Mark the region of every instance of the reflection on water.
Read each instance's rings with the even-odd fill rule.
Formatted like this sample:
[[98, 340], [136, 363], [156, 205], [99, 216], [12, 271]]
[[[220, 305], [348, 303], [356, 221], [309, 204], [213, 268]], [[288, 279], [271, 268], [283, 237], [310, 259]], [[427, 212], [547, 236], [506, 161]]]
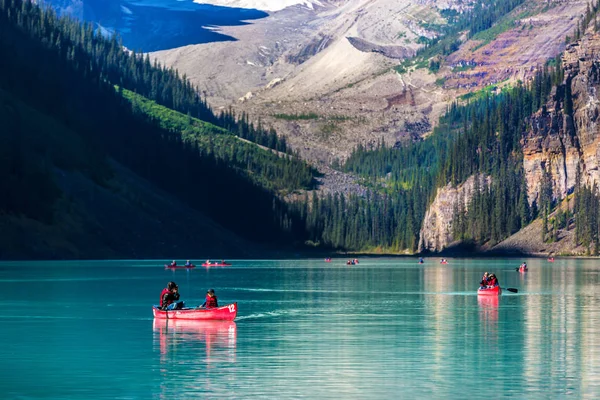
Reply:
[[161, 394], [159, 398], [169, 399], [177, 397], [177, 393], [186, 393], [202, 391], [216, 395], [224, 395], [228, 393], [227, 380], [223, 380], [221, 375], [232, 369], [236, 360], [236, 347], [237, 327], [234, 321], [196, 321], [156, 319], [153, 321], [154, 341], [154, 349], [160, 353]]
[[[553, 265], [543, 260], [527, 260], [530, 271], [521, 275], [513, 269], [524, 260], [504, 259], [468, 260], [452, 259], [448, 265], [438, 265], [437, 260], [420, 265], [411, 259], [362, 259], [359, 265], [347, 268], [342, 259], [326, 264], [319, 260], [261, 261], [237, 260], [232, 268], [166, 272], [159, 262], [0, 263], [0, 283], [3, 283], [0, 340], [11, 345], [0, 347], [0, 357], [5, 365], [0, 390], [6, 398], [247, 398], [378, 398], [459, 399], [480, 397], [484, 386], [486, 398], [600, 398], [600, 266], [593, 260], [557, 260]], [[236, 322], [165, 320], [152, 320], [150, 306], [169, 279], [178, 282], [186, 302], [200, 304], [208, 287], [213, 287], [223, 303], [238, 301], [240, 315]], [[503, 287], [518, 288], [517, 294], [506, 291], [499, 297], [477, 295], [478, 283], [484, 271], [495, 272]]]
[[205, 344], [205, 349], [204, 358], [198, 356], [198, 360], [209, 364], [213, 362], [235, 362], [235, 355], [237, 328], [236, 323], [232, 321], [205, 321], [153, 319], [153, 328], [155, 336], [155, 345], [158, 338], [161, 357], [161, 362], [169, 363], [169, 354], [176, 352], [178, 346], [189, 347], [191, 342], [200, 342]]

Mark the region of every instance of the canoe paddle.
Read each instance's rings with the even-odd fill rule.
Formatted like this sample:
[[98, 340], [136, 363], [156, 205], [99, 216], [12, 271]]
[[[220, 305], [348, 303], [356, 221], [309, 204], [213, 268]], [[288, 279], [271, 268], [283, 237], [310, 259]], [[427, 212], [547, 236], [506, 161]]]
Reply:
[[518, 293], [518, 289], [514, 288], [506, 288], [506, 290], [507, 290], [514, 293]]

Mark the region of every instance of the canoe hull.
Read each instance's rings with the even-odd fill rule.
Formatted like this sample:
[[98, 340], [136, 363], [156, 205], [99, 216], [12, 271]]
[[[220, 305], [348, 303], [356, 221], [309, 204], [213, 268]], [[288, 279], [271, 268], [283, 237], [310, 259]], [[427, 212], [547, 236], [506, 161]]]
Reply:
[[233, 321], [237, 315], [237, 303], [233, 303], [225, 306], [211, 309], [195, 309], [195, 308], [176, 310], [172, 310], [166, 311], [153, 307], [153, 314], [155, 319], [203, 320], [212, 320]]
[[208, 263], [204, 263], [201, 265], [205, 267], [220, 266], [231, 266], [231, 264], [227, 263], [214, 263], [206, 264]]
[[165, 269], [191, 269], [195, 268], [195, 265], [187, 266], [175, 266], [165, 265]]
[[480, 289], [478, 289], [478, 295], [481, 296], [496, 296], [501, 295], [502, 291], [501, 287], [500, 286], [496, 286], [492, 288]]

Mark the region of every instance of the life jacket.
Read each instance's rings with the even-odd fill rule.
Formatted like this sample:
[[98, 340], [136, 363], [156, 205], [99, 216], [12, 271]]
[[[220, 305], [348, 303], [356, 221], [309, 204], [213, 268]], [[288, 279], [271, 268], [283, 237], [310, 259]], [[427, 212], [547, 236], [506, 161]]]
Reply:
[[212, 296], [212, 297], [207, 295], [205, 299], [205, 307], [208, 308], [213, 308], [217, 307], [217, 298], [216, 296]]
[[[170, 293], [169, 289], [168, 288], [164, 288], [161, 293], [160, 298], [160, 307], [163, 307], [163, 299], [165, 294]], [[172, 301], [168, 301], [168, 303], [167, 305], [172, 303]]]
[[492, 286], [493, 287], [498, 285], [497, 280], [496, 278], [493, 278], [488, 280], [488, 286]]

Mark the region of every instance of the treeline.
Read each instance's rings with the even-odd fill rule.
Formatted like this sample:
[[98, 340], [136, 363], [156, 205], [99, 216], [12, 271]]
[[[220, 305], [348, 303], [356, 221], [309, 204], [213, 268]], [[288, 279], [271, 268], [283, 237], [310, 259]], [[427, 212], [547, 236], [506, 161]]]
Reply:
[[[82, 25], [67, 18], [58, 18], [52, 10], [41, 8], [26, 0], [0, 0], [0, 52], [3, 58], [0, 64], [0, 88], [45, 114], [79, 135], [84, 147], [94, 149], [95, 154], [110, 156], [212, 218], [231, 230], [251, 239], [277, 242], [288, 241], [292, 222], [285, 204], [271, 191], [258, 186], [237, 168], [232, 168], [213, 154], [203, 154], [194, 142], [183, 140], [182, 136], [160, 126], [159, 122], [145, 113], [135, 111], [130, 102], [114, 89], [115, 85], [145, 94], [192, 117], [201, 116], [210, 121], [217, 120], [189, 83], [170, 70], [150, 65], [149, 61], [123, 51], [116, 39], [108, 40], [93, 32], [90, 25]], [[24, 166], [12, 153], [8, 155], [13, 158], [3, 163], [3, 176], [12, 173], [16, 178], [23, 177], [41, 185], [52, 179], [52, 174], [38, 175], [15, 170]], [[27, 194], [21, 194], [24, 205], [7, 204], [6, 196], [0, 197], [0, 210], [34, 217], [30, 207], [25, 206]], [[100, 167], [84, 172], [104, 184], [111, 178], [109, 173]], [[312, 174], [306, 164], [294, 163], [295, 173]], [[41, 159], [35, 161], [48, 170], [51, 166], [41, 151]], [[16, 136], [11, 138], [18, 143], [19, 126], [11, 130]], [[283, 173], [274, 169], [267, 176]], [[274, 157], [282, 163], [289, 162], [284, 158]], [[271, 157], [268, 161], [272, 167], [276, 164]], [[49, 195], [48, 202], [57, 197]]]
[[538, 203], [532, 207], [528, 204], [520, 141], [524, 132], [528, 129], [528, 118], [543, 104], [553, 82], [558, 82], [564, 73], [561, 68], [547, 66], [538, 70], [530, 85], [519, 84], [494, 96], [487, 95], [468, 104], [453, 103], [430, 138], [401, 148], [387, 148], [381, 143], [371, 149], [359, 145], [344, 165], [345, 170], [363, 177], [367, 180], [379, 183], [367, 197], [351, 196], [330, 196], [323, 199], [305, 199], [297, 205], [302, 215], [306, 215], [306, 229], [312, 241], [342, 249], [372, 249], [379, 246], [391, 250], [416, 250], [421, 226], [427, 208], [433, 199], [438, 188], [450, 183], [457, 185], [471, 176], [477, 176], [475, 194], [469, 204], [459, 204], [455, 209], [453, 232], [454, 238], [481, 244], [498, 242], [517, 231], [538, 216]]

